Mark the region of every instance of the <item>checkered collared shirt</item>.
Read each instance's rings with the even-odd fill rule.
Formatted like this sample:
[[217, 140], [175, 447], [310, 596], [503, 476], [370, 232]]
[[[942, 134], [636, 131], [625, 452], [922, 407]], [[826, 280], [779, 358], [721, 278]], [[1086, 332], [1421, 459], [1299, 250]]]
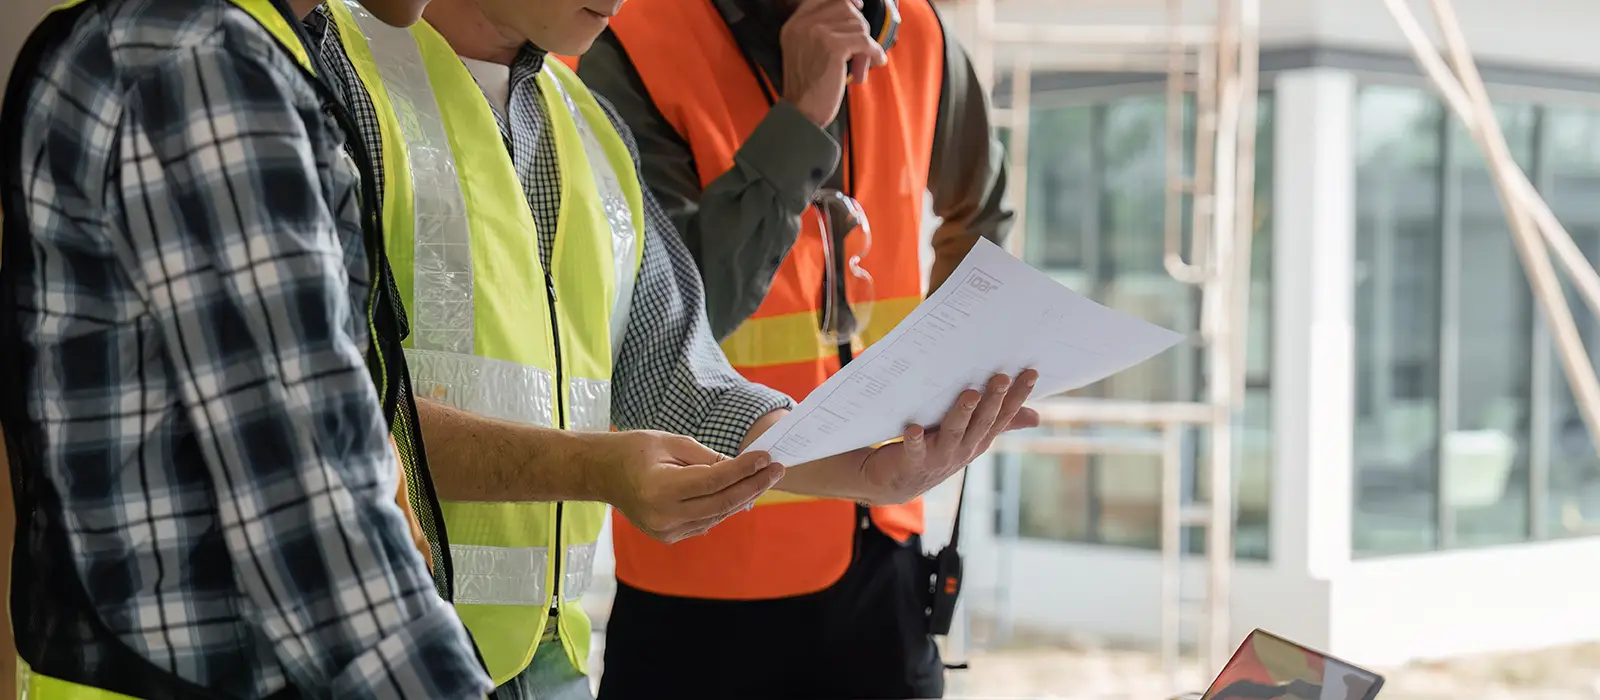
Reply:
[[32, 490], [31, 539], [21, 548], [29, 573], [13, 583], [22, 598], [18, 644], [37, 670], [111, 688], [129, 688], [147, 663], [222, 696], [255, 699], [293, 687], [301, 698], [482, 698], [491, 687], [455, 614], [438, 596], [394, 499], [398, 471], [364, 355], [369, 271], [358, 204], [357, 174], [310, 80], [254, 19], [225, 0], [107, 0], [88, 5], [11, 98], [19, 119], [0, 128], [8, 138], [20, 132], [20, 159], [2, 164], [11, 227], [3, 278], [13, 301], [0, 311], [14, 362], [0, 386], [0, 402], [16, 409], [8, 429], [32, 447], [12, 457]]
[[[735, 454], [753, 422], [769, 412], [794, 406], [783, 394], [745, 380], [731, 368], [706, 321], [704, 290], [696, 263], [655, 199], [645, 188], [645, 245], [625, 337], [613, 376], [612, 421], [619, 429], [652, 429], [691, 436], [723, 454]], [[538, 226], [541, 259], [548, 270], [554, 244], [560, 201], [560, 173], [552, 130], [546, 128], [548, 117], [536, 77], [543, 65], [544, 53], [526, 46], [512, 66], [509, 115], [495, 114]], [[307, 29], [319, 49], [331, 81], [339, 89], [353, 115], [373, 162], [381, 165], [380, 134], [374, 105], [340, 44], [336, 27], [321, 9], [307, 21]], [[631, 135], [602, 97], [598, 100], [625, 141], [638, 167], [638, 152]]]

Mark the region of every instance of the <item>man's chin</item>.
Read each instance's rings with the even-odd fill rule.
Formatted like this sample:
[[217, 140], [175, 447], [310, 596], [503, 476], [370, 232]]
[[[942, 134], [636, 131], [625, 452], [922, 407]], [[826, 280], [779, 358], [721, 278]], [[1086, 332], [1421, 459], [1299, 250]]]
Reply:
[[550, 42], [554, 45], [550, 47], [540, 46], [555, 55], [569, 57], [579, 57], [589, 49], [599, 34], [585, 36], [563, 37], [563, 41]]

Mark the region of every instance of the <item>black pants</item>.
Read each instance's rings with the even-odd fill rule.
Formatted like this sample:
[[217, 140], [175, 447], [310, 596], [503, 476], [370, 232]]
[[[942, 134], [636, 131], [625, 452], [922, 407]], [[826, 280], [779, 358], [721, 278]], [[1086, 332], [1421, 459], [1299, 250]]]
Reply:
[[718, 699], [895, 700], [944, 696], [943, 663], [928, 631], [924, 610], [927, 577], [918, 536], [901, 545], [871, 526], [858, 532], [855, 555], [844, 576], [828, 589], [801, 597], [756, 601], [720, 601], [659, 596], [619, 583], [605, 635], [604, 670], [597, 699], [620, 700], [675, 698]]

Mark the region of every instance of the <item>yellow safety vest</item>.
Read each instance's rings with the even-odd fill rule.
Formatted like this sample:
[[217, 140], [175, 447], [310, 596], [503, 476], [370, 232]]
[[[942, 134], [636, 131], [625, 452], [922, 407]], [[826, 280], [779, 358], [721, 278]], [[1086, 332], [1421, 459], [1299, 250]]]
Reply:
[[[609, 430], [612, 365], [622, 340], [642, 249], [642, 194], [629, 150], [591, 93], [565, 64], [549, 59], [538, 76], [561, 167], [561, 208], [550, 270], [543, 269], [534, 217], [488, 101], [448, 42], [425, 22], [403, 30], [380, 22], [353, 0], [329, 2], [344, 48], [373, 101], [380, 121], [384, 177], [383, 209], [387, 249], [412, 328], [406, 351], [417, 394], [481, 415], [531, 425], [589, 431]], [[530, 665], [552, 608], [557, 609], [559, 634], [572, 665], [586, 671], [592, 628], [578, 601], [591, 584], [593, 559], [607, 506], [592, 502], [445, 502], [441, 506], [450, 537], [456, 610], [472, 634], [496, 685], [505, 683]]]
[[[19, 700], [136, 700], [129, 696], [32, 672], [26, 661], [18, 657], [15, 680], [16, 695]], [[291, 54], [302, 68], [315, 72], [304, 46], [293, 28], [270, 0], [229, 0], [236, 6], [250, 15]], [[50, 10], [50, 15], [71, 10], [82, 4], [86, 0], [70, 0]]]

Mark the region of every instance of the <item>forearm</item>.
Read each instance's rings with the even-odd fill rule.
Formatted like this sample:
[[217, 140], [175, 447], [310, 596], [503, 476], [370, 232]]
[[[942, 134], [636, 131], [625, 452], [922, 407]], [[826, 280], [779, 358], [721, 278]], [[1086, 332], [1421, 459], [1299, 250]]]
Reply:
[[772, 109], [735, 154], [733, 166], [706, 186], [694, 208], [673, 207], [668, 199], [669, 213], [694, 255], [706, 287], [708, 320], [717, 339], [725, 338], [757, 310], [771, 286], [775, 273], [800, 234], [803, 217], [818, 189], [837, 167], [839, 144], [785, 102]]
[[768, 413], [794, 405], [789, 398], [769, 388], [749, 382], [731, 367], [711, 332], [704, 314], [705, 293], [693, 260], [652, 196], [645, 196], [647, 217], [645, 249], [635, 288], [628, 328], [613, 376], [612, 421], [620, 430], [649, 429], [689, 436], [724, 455], [736, 453], [751, 424]]
[[[606, 31], [594, 43], [579, 63], [578, 74], [591, 89], [604, 97], [636, 141], [642, 179], [667, 213], [674, 233], [687, 245], [708, 293], [704, 304], [715, 339], [725, 338], [759, 307], [779, 265], [799, 235], [801, 217], [814, 194], [838, 166], [840, 150], [833, 138], [810, 122], [790, 104], [781, 103], [769, 111], [729, 163], [701, 163], [677, 129], [655, 106], [647, 89], [614, 35]], [[722, 173], [708, 182], [701, 178], [702, 169]]]
[[[866, 502], [873, 500], [863, 476], [863, 465], [872, 448], [863, 448], [820, 460], [799, 465], [787, 465], [783, 476], [773, 489], [800, 495], [851, 500]], [[741, 447], [741, 452], [763, 433], [787, 415], [787, 409], [770, 412], [754, 423]]]
[[532, 426], [489, 418], [429, 400], [418, 399], [418, 416], [422, 427], [430, 471], [440, 498], [451, 501], [530, 501], [601, 500], [594, 470], [588, 467], [586, 443], [596, 437], [582, 433]]

